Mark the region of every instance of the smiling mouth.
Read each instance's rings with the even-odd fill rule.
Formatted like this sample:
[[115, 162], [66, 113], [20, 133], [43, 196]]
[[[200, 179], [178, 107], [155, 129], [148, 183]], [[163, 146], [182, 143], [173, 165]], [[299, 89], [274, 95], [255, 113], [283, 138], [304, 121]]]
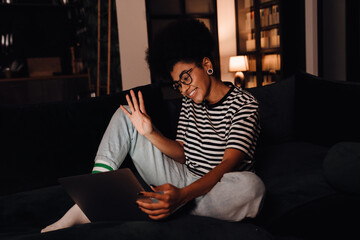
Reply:
[[192, 97], [195, 93], [197, 89], [196, 87], [195, 89], [191, 91], [188, 95], [190, 97]]

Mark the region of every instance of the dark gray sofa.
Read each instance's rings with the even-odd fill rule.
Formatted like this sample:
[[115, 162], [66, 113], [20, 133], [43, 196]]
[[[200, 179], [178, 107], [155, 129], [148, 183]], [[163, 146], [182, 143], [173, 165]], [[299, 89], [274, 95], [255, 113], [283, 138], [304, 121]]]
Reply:
[[[0, 239], [340, 239], [344, 239], [351, 235], [359, 236], [354, 219], [358, 218], [360, 211], [359, 203], [360, 197], [358, 173], [360, 158], [356, 149], [360, 149], [360, 117], [357, 110], [360, 102], [360, 84], [356, 83], [324, 80], [304, 73], [300, 73], [272, 85], [247, 90], [259, 100], [262, 131], [258, 146], [256, 172], [263, 180], [267, 189], [264, 205], [257, 218], [234, 223], [207, 218], [187, 215], [188, 206], [164, 221], [112, 222], [100, 222], [83, 225], [44, 234], [39, 233], [40, 229], [61, 217], [73, 203], [61, 187], [57, 183], [57, 178], [90, 172], [98, 144], [112, 115], [120, 104], [124, 103], [125, 92], [113, 95], [70, 102], [40, 104], [34, 105], [0, 105], [0, 144], [2, 172], [0, 176]], [[145, 100], [147, 110], [156, 126], [166, 135], [173, 138], [181, 103], [180, 99], [164, 100], [160, 86], [149, 85], [141, 87]], [[127, 161], [126, 166], [132, 168], [131, 161]]]

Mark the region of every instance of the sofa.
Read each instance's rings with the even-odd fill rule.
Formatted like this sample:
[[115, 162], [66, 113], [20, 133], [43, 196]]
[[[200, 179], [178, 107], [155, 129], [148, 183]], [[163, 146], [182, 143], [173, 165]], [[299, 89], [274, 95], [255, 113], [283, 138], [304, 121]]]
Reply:
[[[90, 173], [99, 143], [112, 115], [121, 104], [125, 104], [125, 92], [92, 98], [86, 98], [76, 101], [18, 105], [8, 105], [0, 104], [0, 150], [1, 154], [0, 195], [0, 239], [182, 239], [342, 239], [359, 237], [356, 223], [360, 213], [360, 173], [360, 116], [358, 112], [360, 100], [360, 84], [355, 82], [333, 81], [326, 80], [304, 73], [298, 73], [271, 85], [248, 89], [259, 101], [260, 109], [260, 121], [262, 129], [256, 153], [256, 172], [264, 181], [266, 188], [265, 200], [261, 210], [257, 217], [239, 222], [228, 222], [210, 218], [188, 215], [187, 211], [192, 206], [185, 206], [167, 219], [160, 221], [142, 221], [96, 222], [42, 234], [39, 230], [59, 219], [74, 203], [58, 183], [58, 179], [62, 177]], [[165, 135], [171, 138], [175, 138], [177, 121], [182, 101], [179, 97], [166, 97], [163, 87], [154, 84], [138, 87], [143, 93], [148, 114], [152, 117], [154, 125]], [[123, 166], [135, 169], [128, 156]]]

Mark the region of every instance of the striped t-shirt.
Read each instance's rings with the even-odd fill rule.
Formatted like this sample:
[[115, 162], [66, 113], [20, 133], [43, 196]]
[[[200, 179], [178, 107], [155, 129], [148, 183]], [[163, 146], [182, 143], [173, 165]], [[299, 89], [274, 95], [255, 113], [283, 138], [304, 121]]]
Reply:
[[208, 172], [216, 166], [222, 161], [225, 149], [230, 148], [238, 149], [246, 154], [246, 158], [241, 164], [238, 170], [243, 171], [252, 171], [254, 163], [253, 159], [257, 140], [260, 132], [258, 109], [258, 103], [254, 97], [249, 93], [232, 85], [228, 93], [218, 102], [212, 105], [204, 104], [197, 104], [185, 96], [182, 101], [182, 106], [179, 119], [176, 140], [184, 143], [184, 148], [186, 161], [185, 163], [189, 170], [195, 175], [202, 176]]

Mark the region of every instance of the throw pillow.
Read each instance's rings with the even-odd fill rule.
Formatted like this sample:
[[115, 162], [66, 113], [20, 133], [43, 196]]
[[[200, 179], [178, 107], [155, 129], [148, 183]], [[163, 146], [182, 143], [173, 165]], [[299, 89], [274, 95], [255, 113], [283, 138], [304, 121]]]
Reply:
[[355, 194], [360, 194], [360, 142], [340, 142], [331, 147], [327, 154], [323, 163], [324, 176], [330, 185], [336, 189], [346, 193]]

